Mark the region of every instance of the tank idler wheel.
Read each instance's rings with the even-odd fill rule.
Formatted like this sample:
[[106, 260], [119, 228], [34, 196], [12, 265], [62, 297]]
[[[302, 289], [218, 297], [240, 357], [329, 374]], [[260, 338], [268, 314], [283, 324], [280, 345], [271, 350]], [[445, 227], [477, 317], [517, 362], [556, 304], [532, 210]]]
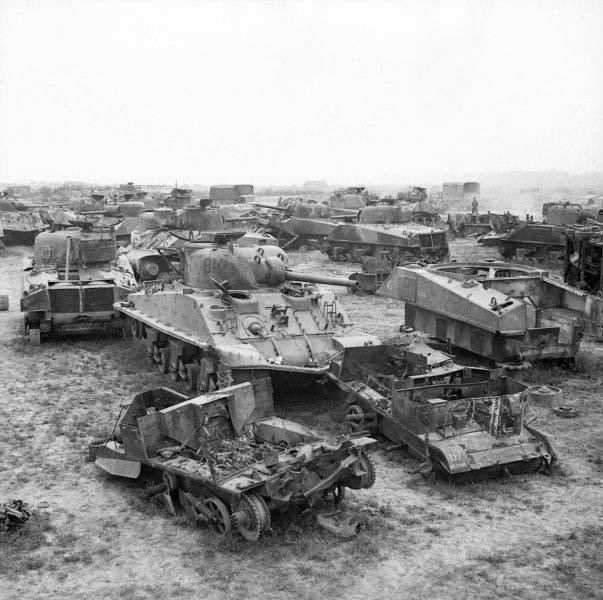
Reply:
[[161, 374], [168, 374], [170, 369], [170, 351], [169, 347], [164, 347], [159, 349], [159, 358], [158, 362]]
[[264, 509], [265, 505], [260, 502], [255, 494], [242, 494], [237, 506], [237, 510], [231, 514], [237, 530], [243, 538], [249, 541], [257, 541], [261, 532], [265, 527], [266, 523], [269, 523], [269, 516]]
[[41, 332], [39, 328], [29, 328], [29, 341], [32, 346], [40, 346], [41, 344]]
[[197, 385], [200, 372], [200, 367], [199, 362], [195, 361], [185, 365], [185, 377], [183, 378], [186, 383], [189, 390], [193, 392], [197, 392]]
[[357, 404], [349, 404], [345, 418], [347, 427], [351, 432], [364, 431], [366, 428], [367, 421], [365, 412], [362, 407]]
[[211, 518], [208, 519], [209, 525], [214, 532], [220, 535], [224, 535], [230, 532], [232, 528], [232, 521], [227, 507], [218, 497], [211, 497], [204, 500], [204, 505], [211, 514]]

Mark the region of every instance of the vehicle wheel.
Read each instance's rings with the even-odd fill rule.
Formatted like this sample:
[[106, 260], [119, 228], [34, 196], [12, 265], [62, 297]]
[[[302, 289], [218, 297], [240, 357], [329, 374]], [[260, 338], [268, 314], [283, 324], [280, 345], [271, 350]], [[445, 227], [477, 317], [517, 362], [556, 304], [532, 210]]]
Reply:
[[366, 472], [366, 474], [362, 476], [362, 488], [365, 489], [371, 488], [374, 485], [376, 476], [374, 466], [372, 462], [368, 456], [364, 454], [360, 454], [360, 463], [362, 467]]
[[266, 522], [269, 517], [265, 514], [263, 506], [258, 502], [254, 494], [242, 494], [238, 504], [237, 509], [232, 515], [237, 530], [241, 535], [245, 539], [252, 542], [257, 540]]
[[232, 521], [226, 506], [218, 497], [212, 497], [204, 500], [204, 504], [212, 515], [211, 519], [209, 521], [209, 525], [214, 532], [220, 535], [224, 535], [230, 532], [232, 528]]
[[251, 501], [257, 503], [261, 512], [263, 513], [262, 530], [263, 531], [270, 529], [271, 523], [271, 514], [266, 502], [262, 496], [258, 494], [250, 493], [248, 497]]
[[364, 431], [366, 428], [366, 416], [365, 412], [362, 407], [357, 404], [349, 404], [345, 418], [348, 429], [352, 432]]
[[39, 328], [30, 328], [29, 331], [29, 341], [32, 346], [40, 346], [41, 344], [41, 333]]
[[169, 373], [170, 365], [170, 351], [169, 347], [164, 347], [159, 349], [159, 361], [158, 361], [161, 373], [165, 374]]

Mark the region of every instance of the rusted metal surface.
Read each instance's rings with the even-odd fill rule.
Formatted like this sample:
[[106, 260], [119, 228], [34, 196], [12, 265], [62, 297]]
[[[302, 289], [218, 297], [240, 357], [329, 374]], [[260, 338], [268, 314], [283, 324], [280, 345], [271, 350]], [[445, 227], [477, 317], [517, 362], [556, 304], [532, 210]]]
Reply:
[[195, 521], [205, 521], [224, 534], [234, 526], [247, 539], [254, 541], [269, 527], [271, 507], [289, 504], [311, 505], [323, 497], [340, 493], [345, 486], [355, 489], [372, 487], [375, 477], [374, 467], [364, 451], [376, 442], [370, 437], [345, 435], [330, 439], [322, 438], [306, 427], [274, 416], [270, 381], [265, 379], [229, 387], [214, 393], [190, 399], [165, 388], [150, 390], [136, 396], [119, 422], [117, 437], [91, 447], [90, 452], [97, 465], [111, 473], [123, 476], [138, 476], [140, 464], [163, 475], [165, 504], [172, 510], [177, 497]]

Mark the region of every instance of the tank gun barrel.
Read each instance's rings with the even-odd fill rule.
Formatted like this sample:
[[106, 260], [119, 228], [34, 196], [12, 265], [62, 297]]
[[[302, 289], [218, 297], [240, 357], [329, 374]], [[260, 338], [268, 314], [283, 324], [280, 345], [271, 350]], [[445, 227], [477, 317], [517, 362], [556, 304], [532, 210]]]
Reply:
[[355, 287], [358, 285], [358, 281], [343, 278], [315, 275], [286, 270], [284, 273], [285, 279], [289, 281], [298, 281], [310, 283], [333, 285], [348, 287]]
[[280, 206], [275, 206], [256, 202], [252, 204], [256, 207], [264, 208], [272, 210], [279, 212], [287, 212], [288, 209], [284, 207]]

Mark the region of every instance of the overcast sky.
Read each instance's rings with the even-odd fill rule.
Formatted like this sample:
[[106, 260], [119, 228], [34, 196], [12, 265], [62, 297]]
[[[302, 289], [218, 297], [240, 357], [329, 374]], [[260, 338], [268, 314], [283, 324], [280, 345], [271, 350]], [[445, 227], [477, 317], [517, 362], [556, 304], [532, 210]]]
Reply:
[[438, 2], [225, 1], [0, 0], [0, 181], [39, 180], [82, 180], [103, 183], [131, 180], [141, 183], [161, 182], [287, 184], [316, 178], [341, 183], [419, 182], [431, 173], [559, 169], [577, 172], [603, 169], [603, 2], [582, 0]]

